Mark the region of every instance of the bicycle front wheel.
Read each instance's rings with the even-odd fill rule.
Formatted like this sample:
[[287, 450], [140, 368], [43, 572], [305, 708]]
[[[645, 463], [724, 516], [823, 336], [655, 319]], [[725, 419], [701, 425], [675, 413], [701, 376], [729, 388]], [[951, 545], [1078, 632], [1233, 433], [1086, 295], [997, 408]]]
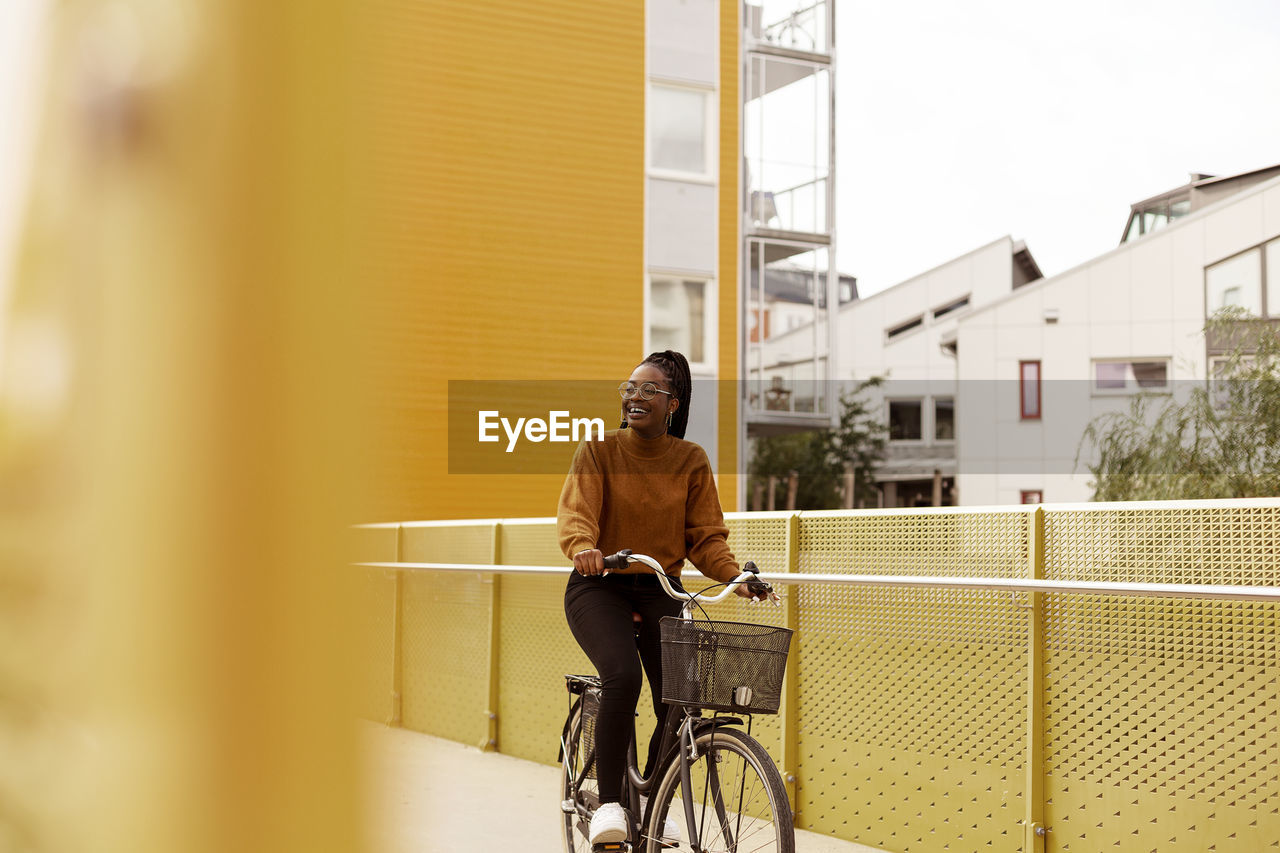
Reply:
[[[794, 832], [792, 815], [780, 772], [761, 744], [746, 733], [731, 727], [707, 731], [696, 738], [698, 758], [691, 766], [693, 816], [701, 851], [705, 853], [794, 853]], [[665, 766], [657, 787], [645, 832], [645, 849], [650, 853], [662, 851], [692, 851], [693, 834], [687, 821], [678, 755]], [[669, 819], [679, 831], [678, 838], [671, 837], [663, 827]]]

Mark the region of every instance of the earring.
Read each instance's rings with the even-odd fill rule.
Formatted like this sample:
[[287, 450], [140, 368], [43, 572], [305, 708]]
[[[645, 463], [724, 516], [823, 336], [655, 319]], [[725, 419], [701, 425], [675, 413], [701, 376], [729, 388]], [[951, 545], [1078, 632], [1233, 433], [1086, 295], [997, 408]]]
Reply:
[[666, 424], [669, 431], [672, 425], [673, 413], [669, 412], [666, 419]]

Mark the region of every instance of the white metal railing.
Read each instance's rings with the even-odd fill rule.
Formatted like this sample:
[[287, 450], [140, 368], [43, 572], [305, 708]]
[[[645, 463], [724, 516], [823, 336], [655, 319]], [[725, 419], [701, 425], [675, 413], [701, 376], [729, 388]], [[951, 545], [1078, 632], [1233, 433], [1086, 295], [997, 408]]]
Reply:
[[[757, 576], [766, 582], [783, 585], [822, 584], [885, 587], [1078, 594], [1270, 601], [1280, 601], [1280, 587], [1058, 580], [850, 574], [762, 573]], [[415, 571], [471, 572], [489, 574], [564, 574], [571, 570], [566, 566], [536, 566], [419, 562], [361, 562], [353, 564], [360, 567]]]

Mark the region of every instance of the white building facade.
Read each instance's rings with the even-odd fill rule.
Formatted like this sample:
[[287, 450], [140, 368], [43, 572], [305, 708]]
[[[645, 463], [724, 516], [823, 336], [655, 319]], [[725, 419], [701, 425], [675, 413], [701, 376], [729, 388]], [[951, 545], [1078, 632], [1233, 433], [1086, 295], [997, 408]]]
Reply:
[[1280, 320], [1280, 179], [1273, 178], [1203, 207], [1087, 263], [975, 309], [959, 319], [957, 343], [957, 486], [962, 505], [1089, 500], [1093, 492], [1088, 471], [1092, 447], [1079, 443], [1089, 420], [1105, 412], [1128, 408], [1133, 393], [1177, 393], [1191, 384], [1207, 382], [1214, 351], [1203, 331], [1208, 316], [1226, 305], [1238, 305], [1257, 316]]
[[[1233, 304], [1258, 317], [1280, 320], [1280, 166], [1225, 178], [1197, 175], [1186, 186], [1134, 205], [1119, 248], [1052, 278], [1042, 278], [1028, 249], [1007, 236], [875, 295], [841, 306], [837, 324], [837, 378], [844, 382], [882, 376], [886, 383], [871, 401], [890, 429], [886, 458], [876, 476], [884, 506], [969, 505], [1088, 501], [1093, 495], [1089, 465], [1096, 461], [1091, 444], [1081, 442], [1089, 422], [1105, 412], [1128, 410], [1135, 393], [1178, 394], [1206, 381], [1223, 348], [1203, 334], [1208, 315]], [[773, 341], [772, 361], [781, 364], [802, 341], [786, 334]]]
[[1038, 270], [1023, 245], [1005, 236], [887, 290], [842, 306], [838, 321], [839, 352], [846, 365], [843, 376], [858, 381], [883, 376], [885, 385], [863, 393], [865, 401], [882, 412], [891, 438], [884, 463], [876, 474], [884, 506], [949, 505], [955, 503], [956, 451], [956, 338], [959, 321], [978, 305], [991, 303], [1038, 276]]

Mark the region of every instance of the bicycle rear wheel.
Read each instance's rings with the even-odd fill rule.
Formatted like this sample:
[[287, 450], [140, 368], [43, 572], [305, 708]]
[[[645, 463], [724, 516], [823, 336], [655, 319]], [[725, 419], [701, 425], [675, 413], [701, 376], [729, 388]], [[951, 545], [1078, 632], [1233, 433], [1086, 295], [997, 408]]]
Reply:
[[[699, 759], [691, 766], [694, 820], [702, 850], [706, 853], [794, 853], [794, 831], [791, 810], [781, 775], [766, 751], [755, 739], [738, 729], [724, 728], [705, 732], [696, 738]], [[692, 850], [680, 781], [678, 756], [665, 766], [657, 787], [644, 835], [647, 853]], [[680, 830], [680, 839], [663, 838], [664, 821], [670, 818]]]
[[584, 766], [593, 759], [594, 743], [585, 743], [582, 734], [582, 701], [575, 703], [565, 724], [562, 735], [565, 750], [562, 759], [562, 823], [564, 846], [567, 853], [591, 853], [592, 847], [585, 834], [584, 828], [579, 828], [580, 819], [575, 808], [576, 804], [585, 803], [594, 808], [598, 801], [598, 786], [593, 772], [589, 775], [583, 773]]

